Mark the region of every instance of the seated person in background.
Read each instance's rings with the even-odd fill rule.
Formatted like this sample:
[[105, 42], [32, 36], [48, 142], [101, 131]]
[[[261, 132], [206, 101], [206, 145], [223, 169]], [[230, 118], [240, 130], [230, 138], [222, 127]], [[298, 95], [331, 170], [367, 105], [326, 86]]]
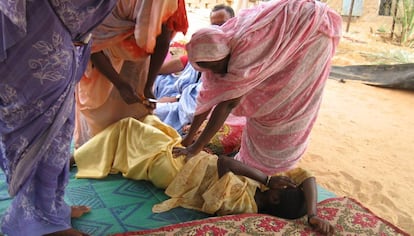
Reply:
[[333, 227], [327, 222], [317, 216], [317, 190], [315, 178], [303, 169], [297, 168], [290, 171], [269, 176], [256, 169], [224, 156], [218, 156], [202, 152], [185, 163], [184, 157], [174, 158], [172, 154], [172, 148], [180, 145], [181, 139], [176, 131], [164, 124], [155, 115], [149, 115], [141, 122], [132, 118], [127, 118], [113, 124], [91, 139], [75, 151], [75, 158], [78, 169], [77, 178], [102, 178], [111, 173], [122, 172], [124, 177], [139, 180], [146, 180], [150, 181], [159, 188], [166, 188], [166, 194], [172, 198], [154, 206], [153, 212], [162, 212], [179, 206], [218, 215], [248, 213], [264, 213], [287, 219], [293, 219], [308, 215], [309, 224], [318, 230], [327, 234], [333, 232]]
[[[174, 42], [170, 48], [170, 53], [176, 54], [170, 59], [165, 61], [160, 70], [159, 75], [156, 79], [154, 86], [154, 94], [158, 101], [157, 107], [154, 112], [161, 120], [176, 129], [181, 134], [183, 134], [183, 127], [192, 122], [194, 112], [196, 105], [196, 99], [200, 85], [200, 79], [201, 74], [192, 67], [188, 60], [185, 49], [185, 44], [180, 42]], [[234, 12], [231, 7], [223, 4], [215, 5], [210, 14], [210, 21], [211, 25], [221, 25], [234, 16]]]
[[154, 112], [161, 120], [175, 129], [181, 134], [183, 134], [183, 126], [184, 126], [192, 122], [194, 112], [196, 105], [196, 99], [200, 85], [200, 73], [193, 69], [190, 63], [187, 63], [185, 69], [177, 76], [173, 74], [166, 75], [162, 77], [158, 77], [155, 83], [154, 95], [158, 100], [157, 106]]
[[222, 25], [230, 19], [234, 17], [235, 15], [233, 8], [229, 6], [223, 4], [219, 4], [219, 5], [214, 6], [210, 14], [210, 21], [211, 25], [216, 25], [220, 26]]
[[[200, 76], [199, 74], [188, 62], [187, 54], [185, 50], [185, 42], [174, 42], [170, 47], [170, 54], [173, 54], [173, 58], [167, 56], [166, 60], [163, 64], [159, 71], [159, 75], [156, 79], [154, 87], [154, 94], [158, 101], [159, 102], [175, 102], [179, 100], [176, 96], [182, 92], [182, 88], [174, 85], [175, 80], [180, 80], [181, 72], [188, 71], [193, 77], [188, 77], [181, 80], [189, 80], [189, 83], [197, 83]], [[211, 25], [215, 25], [220, 26], [233, 17], [234, 17], [234, 13], [233, 9], [229, 6], [222, 4], [215, 6], [212, 10], [210, 14], [210, 21]], [[178, 56], [175, 54], [179, 54]]]
[[[169, 86], [173, 81], [180, 79], [181, 72], [189, 71], [189, 72], [194, 74], [196, 71], [188, 62], [187, 54], [185, 50], [185, 42], [173, 42], [170, 47], [170, 54], [176, 57], [171, 59], [167, 56], [166, 60], [160, 69], [159, 74], [160, 74], [157, 78], [158, 83], [154, 86], [154, 90], [155, 95], [159, 102], [174, 102], [179, 100], [174, 95], [179, 95], [180, 88], [176, 88]], [[215, 5], [210, 14], [210, 21], [211, 25], [215, 25], [220, 26], [228, 20], [234, 16], [234, 12], [231, 7], [223, 4]], [[197, 81], [200, 76], [199, 74], [195, 75]], [[194, 81], [193, 76], [189, 81]], [[177, 57], [176, 54], [180, 54]]]
[[198, 80], [200, 76], [200, 73], [194, 69], [188, 61], [185, 49], [185, 42], [175, 42], [170, 45], [170, 52], [171, 56], [164, 62], [156, 79], [153, 90], [155, 98], [158, 100], [158, 103], [176, 102], [179, 101], [179, 97], [176, 95], [181, 95], [186, 87], [190, 85], [198, 83]]

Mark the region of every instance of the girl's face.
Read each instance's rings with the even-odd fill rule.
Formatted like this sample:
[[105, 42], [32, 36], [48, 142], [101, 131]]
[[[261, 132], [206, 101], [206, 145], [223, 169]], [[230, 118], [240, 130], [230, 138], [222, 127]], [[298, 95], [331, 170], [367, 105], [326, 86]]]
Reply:
[[280, 190], [274, 189], [270, 189], [265, 192], [266, 205], [270, 207], [274, 205], [275, 205], [279, 204], [280, 200]]
[[201, 62], [197, 62], [197, 65], [202, 68], [212, 71], [213, 73], [220, 74], [226, 74], [227, 72], [228, 63], [230, 58], [230, 55], [229, 55], [224, 58], [218, 61]]

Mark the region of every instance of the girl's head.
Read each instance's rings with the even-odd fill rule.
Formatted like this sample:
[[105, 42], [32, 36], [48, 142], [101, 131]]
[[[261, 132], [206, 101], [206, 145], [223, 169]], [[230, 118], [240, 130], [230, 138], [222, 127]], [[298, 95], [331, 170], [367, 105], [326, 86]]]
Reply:
[[202, 72], [207, 71], [211, 71], [214, 73], [222, 73], [222, 74], [227, 72], [227, 66], [230, 58], [230, 54], [229, 39], [226, 35], [220, 28], [212, 26], [213, 27], [202, 29], [193, 34], [190, 42], [186, 45], [188, 53], [188, 57], [190, 62], [195, 69]]
[[267, 206], [262, 213], [271, 215], [286, 219], [296, 219], [301, 217], [305, 215], [307, 211], [305, 198], [303, 189], [299, 187], [295, 188], [288, 188], [276, 190], [270, 189], [266, 191], [267, 201]]
[[210, 14], [210, 21], [211, 25], [216, 25], [220, 26], [222, 25], [231, 18], [235, 16], [234, 10], [229, 6], [228, 5], [220, 4], [216, 6], [215, 5]]

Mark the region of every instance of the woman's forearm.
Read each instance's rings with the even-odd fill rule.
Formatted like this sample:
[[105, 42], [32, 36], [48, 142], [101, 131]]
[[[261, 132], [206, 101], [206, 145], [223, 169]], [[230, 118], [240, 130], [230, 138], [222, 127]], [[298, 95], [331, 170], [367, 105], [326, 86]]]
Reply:
[[212, 109], [210, 109], [205, 112], [197, 115], [196, 115], [191, 123], [191, 125], [186, 135], [186, 138], [190, 140], [193, 140], [200, 127], [202, 124], [206, 119], [211, 110]]
[[170, 74], [179, 72], [183, 70], [185, 70], [184, 69], [186, 65], [183, 65], [183, 64], [180, 58], [172, 58], [172, 59], [162, 64], [162, 65], [158, 73], [159, 74]]
[[152, 95], [152, 89], [155, 79], [158, 74], [161, 67], [164, 61], [166, 56], [169, 49], [169, 45], [172, 37], [173, 32], [164, 25], [163, 24], [161, 34], [157, 37], [154, 52], [151, 56], [148, 74], [147, 80], [145, 88], [145, 96], [149, 96]]
[[316, 181], [314, 177], [309, 177], [311, 178], [307, 178], [302, 184], [305, 196], [306, 203], [307, 207], [307, 214], [308, 216], [312, 216], [317, 214], [317, 188]]
[[101, 51], [91, 54], [91, 60], [94, 66], [95, 67], [109, 80], [116, 86], [114, 87], [118, 87], [119, 83], [121, 82], [120, 77], [118, 73], [113, 67], [108, 57]]
[[219, 130], [223, 125], [228, 116], [234, 107], [239, 103], [241, 98], [238, 98], [226, 101], [225, 101], [218, 104], [214, 109], [208, 121], [206, 126], [199, 137], [195, 142], [193, 145], [196, 147], [204, 147], [212, 138]]
[[232, 172], [236, 175], [244, 176], [257, 181], [263, 184], [266, 184], [267, 176], [267, 175], [259, 170], [249, 166], [239, 161], [233, 159], [233, 158], [225, 156], [221, 156], [218, 158], [217, 165], [219, 178], [221, 177], [228, 172]]

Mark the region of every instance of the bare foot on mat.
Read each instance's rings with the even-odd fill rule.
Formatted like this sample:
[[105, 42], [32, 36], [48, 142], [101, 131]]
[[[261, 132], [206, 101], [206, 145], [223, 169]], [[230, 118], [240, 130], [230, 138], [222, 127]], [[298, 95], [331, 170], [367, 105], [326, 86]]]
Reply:
[[[52, 233], [45, 235], [46, 236], [89, 236], [89, 234], [84, 233], [72, 228], [69, 229]], [[78, 218], [82, 216], [84, 214], [89, 212], [90, 210], [90, 208], [86, 206], [80, 205], [82, 206], [71, 206], [71, 218]]]
[[76, 164], [73, 154], [70, 159], [70, 170], [72, 170], [73, 166], [74, 168]]
[[90, 235], [76, 230], [72, 228], [69, 229], [52, 233], [44, 235], [47, 236], [88, 236]]
[[90, 208], [86, 206], [82, 205], [80, 206], [71, 206], [71, 218], [78, 218], [85, 214], [86, 213], [90, 212]]

